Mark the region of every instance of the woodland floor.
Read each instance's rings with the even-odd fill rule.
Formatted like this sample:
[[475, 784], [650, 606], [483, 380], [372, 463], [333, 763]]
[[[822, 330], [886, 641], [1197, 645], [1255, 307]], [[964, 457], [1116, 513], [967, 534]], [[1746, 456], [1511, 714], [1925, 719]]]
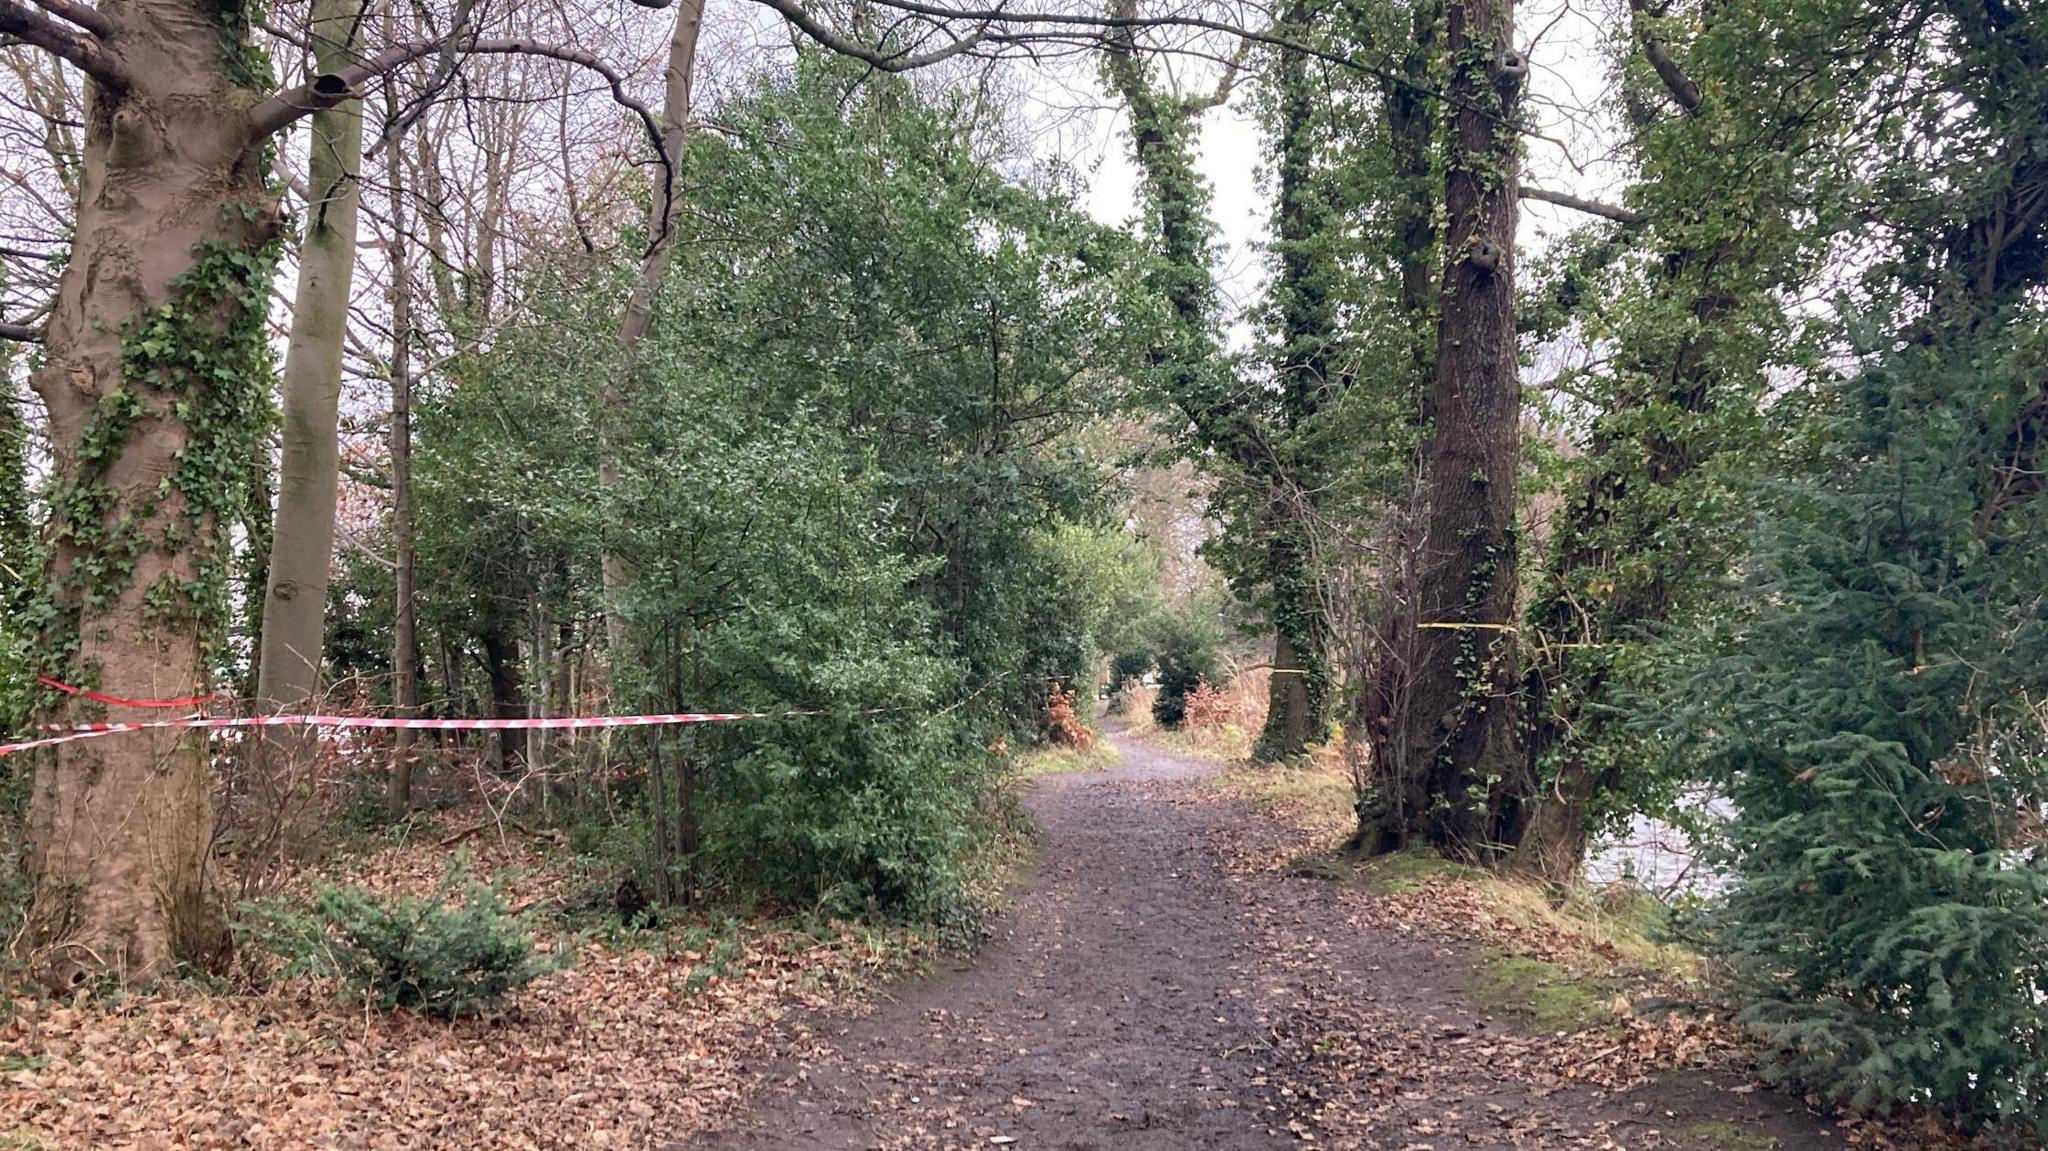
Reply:
[[1169, 754], [1136, 737], [1116, 736], [1123, 757], [1113, 769], [1046, 776], [1025, 800], [1040, 830], [1037, 869], [972, 965], [905, 987], [869, 1015], [813, 1028], [807, 1045], [774, 1065], [766, 1088], [722, 1127], [672, 1145], [690, 1151], [1016, 1147], [1020, 1149], [1225, 1151], [1312, 1146], [1409, 1151], [1529, 1148], [1681, 1148], [1687, 1151], [1808, 1151], [1845, 1146], [1845, 1137], [1798, 1102], [1754, 1085], [1731, 1052], [1682, 1038], [1686, 1028], [1620, 1020], [1563, 1033], [1533, 1033], [1489, 1014], [1472, 992], [1486, 946], [1450, 916], [1408, 916], [1400, 898], [1304, 873], [1298, 829], [1201, 784], [1214, 765]]
[[[1459, 877], [1384, 884], [1332, 853], [1350, 793], [1341, 773], [1234, 771], [1122, 734], [1116, 766], [1041, 776], [1023, 801], [1037, 827], [1036, 862], [975, 956], [931, 977], [890, 981], [941, 952], [902, 930], [834, 923], [665, 924], [663, 932], [628, 938], [583, 936], [576, 963], [519, 992], [500, 1014], [451, 1024], [352, 1006], [319, 985], [202, 989], [67, 1004], [18, 996], [0, 1016], [0, 1151], [84, 1148], [662, 1148], [687, 1151], [986, 1148], [1221, 1151], [1311, 1146], [1387, 1151], [1599, 1148], [1760, 1151], [1917, 1145], [1869, 1126], [1833, 1127], [1797, 1101], [1754, 1086], [1728, 1028], [1700, 1015], [1647, 1010], [1665, 992], [1628, 951], [1557, 926], [1540, 897], [1536, 922]], [[582, 881], [548, 842], [475, 836], [473, 866], [535, 908], [573, 906]], [[345, 858], [330, 878], [385, 892], [433, 890], [461, 829]], [[1525, 1011], [1560, 983], [1579, 997], [1569, 1023], [1532, 1027]], [[1314, 786], [1322, 798], [1296, 811], [1288, 799]]]

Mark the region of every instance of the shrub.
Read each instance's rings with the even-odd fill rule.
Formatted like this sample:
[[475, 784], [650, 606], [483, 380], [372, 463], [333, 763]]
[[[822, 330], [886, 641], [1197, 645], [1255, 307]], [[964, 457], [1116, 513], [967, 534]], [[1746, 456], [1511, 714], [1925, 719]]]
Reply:
[[1218, 729], [1230, 723], [1236, 713], [1233, 701], [1227, 693], [1204, 680], [1197, 683], [1194, 689], [1185, 695], [1183, 725], [1190, 729]]
[[1093, 744], [1096, 733], [1082, 722], [1075, 709], [1075, 692], [1071, 689], [1063, 689], [1056, 683], [1050, 686], [1046, 711], [1046, 724], [1048, 736], [1052, 743], [1087, 751]]
[[537, 956], [523, 921], [507, 912], [496, 890], [471, 880], [461, 866], [451, 867], [434, 894], [424, 899], [400, 896], [386, 901], [360, 888], [317, 887], [309, 911], [272, 906], [255, 911], [253, 940], [288, 961], [284, 974], [309, 973], [337, 977], [353, 995], [373, 1000], [381, 1010], [403, 1008], [446, 1019], [481, 1013], [499, 1003], [505, 995], [558, 966], [553, 960]]
[[1741, 598], [1692, 637], [1641, 714], [1715, 772], [1736, 813], [1726, 836], [1736, 873], [1715, 934], [1748, 1000], [1742, 1019], [1770, 1044], [1765, 1070], [1858, 1110], [1930, 1109], [1999, 1145], [2039, 1147], [2048, 1123], [2048, 1033], [2040, 1007], [2048, 991], [2048, 860], [2026, 827], [2048, 790], [2048, 730], [2035, 704], [2048, 690], [2048, 623], [2039, 590], [2048, 582], [2048, 522], [2029, 504], [1998, 518], [1984, 512], [1982, 478], [2005, 466], [2012, 407], [2038, 394], [2042, 357], [2006, 365], [1987, 349], [1974, 349], [1966, 371], [1934, 368], [1914, 354], [1876, 363], [1821, 395], [1812, 416], [1831, 438], [1812, 468], [1765, 490], [1756, 549]]
[[1161, 726], [1179, 727], [1184, 719], [1187, 694], [1203, 682], [1218, 679], [1220, 641], [1214, 622], [1209, 618], [1185, 611], [1162, 614], [1156, 625], [1156, 657], [1159, 674], [1158, 693], [1153, 703], [1154, 718]]
[[730, 763], [719, 765], [701, 810], [702, 848], [695, 861], [704, 885], [741, 897], [841, 916], [877, 912], [937, 920], [959, 909], [971, 850], [985, 829], [979, 807], [984, 784], [994, 778], [994, 764], [956, 717], [822, 717], [787, 726]]

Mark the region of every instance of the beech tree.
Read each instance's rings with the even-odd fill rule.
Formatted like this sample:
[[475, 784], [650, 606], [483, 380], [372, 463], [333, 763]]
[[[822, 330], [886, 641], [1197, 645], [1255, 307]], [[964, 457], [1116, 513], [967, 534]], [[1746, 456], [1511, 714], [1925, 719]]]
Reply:
[[[88, 78], [75, 233], [43, 334], [44, 358], [32, 381], [48, 412], [54, 477], [39, 626], [46, 665], [61, 678], [127, 700], [205, 697], [228, 609], [230, 526], [247, 518], [251, 497], [249, 459], [261, 449], [271, 372], [264, 327], [281, 223], [265, 157], [275, 135], [309, 115], [359, 98], [367, 81], [452, 44], [460, 53], [522, 53], [568, 60], [615, 77], [596, 57], [573, 47], [513, 39], [393, 43], [281, 88], [252, 39], [250, 8], [179, 0], [131, 0], [99, 10], [71, 0], [26, 4], [0, 5], [0, 32], [61, 59]], [[56, 747], [38, 765], [29, 819], [36, 890], [31, 922], [43, 977], [59, 985], [82, 984], [102, 972], [137, 980], [164, 973], [178, 959], [207, 965], [228, 947], [223, 922], [205, 881], [211, 826], [210, 778], [203, 734], [174, 730]], [[44, 710], [56, 722], [152, 714], [65, 697]]]
[[[344, 330], [350, 319], [350, 291], [355, 270], [363, 122], [362, 100], [349, 99], [311, 113], [304, 231], [298, 250], [298, 278], [280, 393], [282, 449], [258, 653], [257, 704], [270, 711], [297, 709], [319, 692], [327, 585], [333, 550], [339, 465], [337, 435], [343, 370]], [[320, 0], [312, 6], [308, 27], [315, 67], [329, 73], [346, 66], [364, 40], [368, 0]]]

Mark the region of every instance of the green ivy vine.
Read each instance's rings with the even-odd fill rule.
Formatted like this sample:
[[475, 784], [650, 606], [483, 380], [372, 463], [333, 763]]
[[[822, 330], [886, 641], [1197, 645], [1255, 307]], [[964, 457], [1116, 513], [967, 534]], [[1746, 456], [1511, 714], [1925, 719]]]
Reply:
[[[190, 580], [166, 575], [145, 591], [145, 624], [196, 624], [203, 648], [211, 652], [223, 642], [229, 615], [231, 550], [225, 527], [246, 517], [255, 491], [248, 461], [261, 453], [272, 421], [272, 358], [265, 331], [269, 289], [281, 246], [274, 238], [255, 248], [223, 241], [201, 244], [198, 263], [171, 283], [170, 299], [131, 321], [121, 335], [122, 357], [119, 383], [103, 395], [79, 439], [72, 473], [56, 486], [51, 497], [51, 542], [71, 557], [38, 608], [38, 626], [54, 664], [67, 665], [76, 653], [80, 613], [103, 611], [132, 585], [137, 561], [153, 547], [194, 557]], [[141, 422], [168, 419], [186, 428], [186, 442], [154, 493], [156, 506], [174, 505], [179, 511], [168, 518], [145, 506], [124, 507], [107, 478]], [[249, 221], [257, 209], [232, 204], [227, 211]]]

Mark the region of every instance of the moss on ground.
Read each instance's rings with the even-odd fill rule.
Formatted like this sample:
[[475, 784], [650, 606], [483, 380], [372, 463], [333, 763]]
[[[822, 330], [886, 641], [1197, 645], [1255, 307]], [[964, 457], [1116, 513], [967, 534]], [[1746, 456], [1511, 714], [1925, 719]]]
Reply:
[[1017, 756], [1014, 761], [1014, 772], [1022, 779], [1095, 770], [1104, 770], [1115, 765], [1121, 758], [1119, 750], [1108, 739], [1099, 737], [1087, 751], [1048, 743]]
[[[1349, 775], [1339, 767], [1313, 760], [1304, 765], [1276, 766], [1242, 762], [1206, 778], [1206, 786], [1237, 796], [1263, 810], [1272, 811], [1301, 826], [1332, 839], [1348, 835], [1355, 829], [1355, 792]], [[1215, 758], [1217, 757], [1199, 749], [1180, 753]], [[1160, 740], [1161, 746], [1168, 746], [1167, 740]]]
[[1574, 1031], [1612, 1020], [1610, 1005], [1618, 989], [1615, 983], [1598, 977], [1576, 974], [1557, 964], [1539, 958], [1486, 951], [1478, 957], [1474, 994], [1479, 1000], [1495, 1010], [1543, 1031]]
[[1774, 1136], [1754, 1134], [1732, 1122], [1713, 1121], [1698, 1123], [1686, 1128], [1680, 1133], [1682, 1138], [1701, 1151], [1773, 1151], [1781, 1142]]
[[1358, 878], [1369, 888], [1382, 894], [1401, 895], [1416, 893], [1437, 882], [1467, 881], [1477, 883], [1487, 881], [1490, 877], [1481, 869], [1453, 862], [1427, 851], [1404, 851], [1366, 860], [1357, 869]]

